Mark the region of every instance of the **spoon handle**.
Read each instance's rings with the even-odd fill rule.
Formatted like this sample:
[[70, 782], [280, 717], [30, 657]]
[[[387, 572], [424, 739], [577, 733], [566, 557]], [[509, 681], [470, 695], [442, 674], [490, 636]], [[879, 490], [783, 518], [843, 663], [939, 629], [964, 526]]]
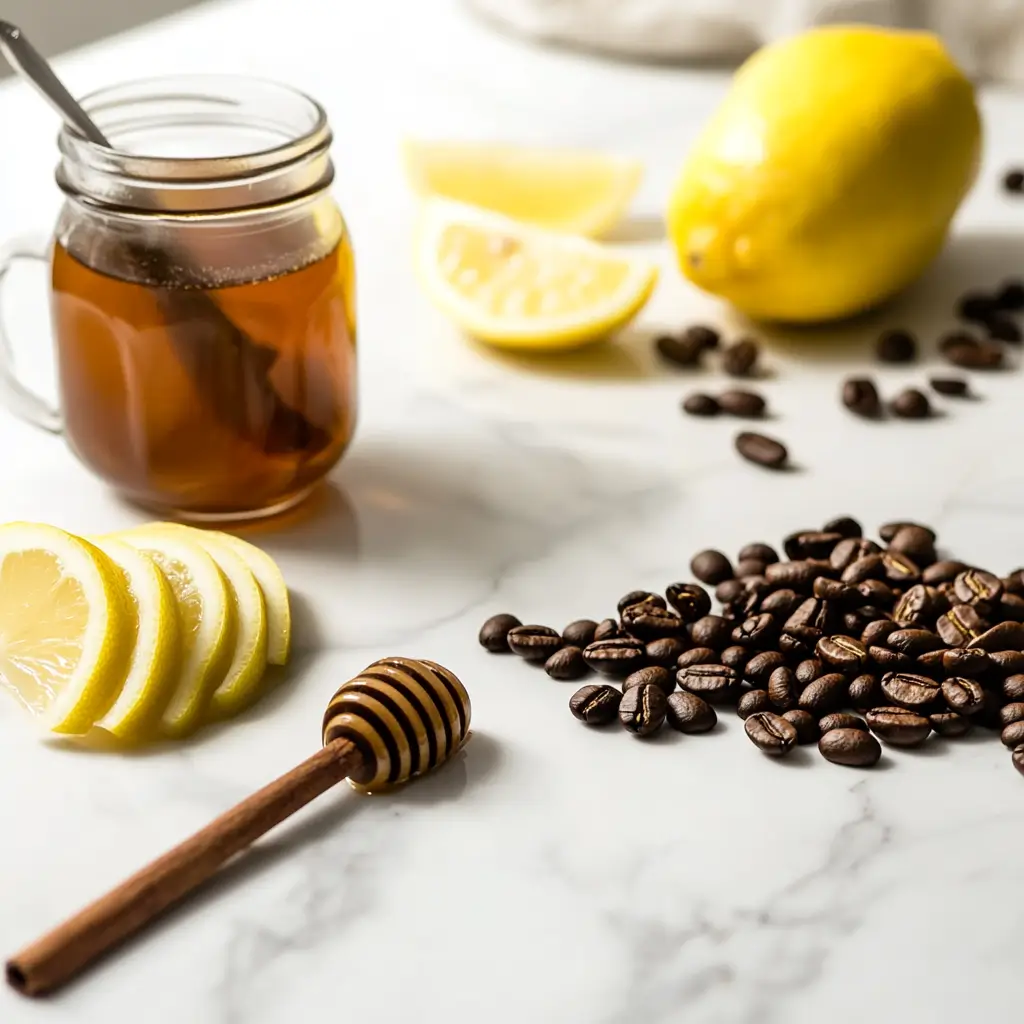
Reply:
[[89, 141], [110, 148], [109, 142], [93, 121], [89, 118], [53, 72], [46, 61], [32, 45], [17, 26], [0, 20], [0, 49], [11, 63], [29, 80], [33, 83], [44, 98]]

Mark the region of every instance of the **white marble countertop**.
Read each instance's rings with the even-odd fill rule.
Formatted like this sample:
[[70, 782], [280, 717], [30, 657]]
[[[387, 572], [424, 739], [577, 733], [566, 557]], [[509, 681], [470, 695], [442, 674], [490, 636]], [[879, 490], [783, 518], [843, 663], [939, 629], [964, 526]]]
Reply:
[[[267, 1024], [329, 1015], [367, 1023], [470, 1021], [578, 1024], [809, 1024], [813, 1021], [1005, 1022], [1020, 1016], [1020, 851], [1024, 843], [1024, 784], [994, 737], [885, 757], [880, 769], [866, 774], [827, 765], [811, 750], [780, 765], [759, 755], [730, 716], [717, 734], [640, 742], [579, 727], [565, 706], [573, 688], [476, 646], [479, 622], [499, 609], [558, 626], [581, 613], [600, 617], [625, 590], [685, 578], [690, 554], [710, 544], [729, 550], [849, 511], [870, 525], [905, 516], [934, 524], [949, 551], [1003, 571], [1024, 562], [1021, 373], [978, 378], [979, 401], [944, 404], [949, 414], [929, 422], [869, 425], [849, 418], [836, 402], [840, 377], [866, 361], [870, 322], [838, 332], [826, 345], [777, 337], [766, 357], [776, 374], [762, 385], [800, 471], [774, 476], [738, 461], [728, 423], [684, 420], [677, 403], [692, 380], [654, 363], [646, 334], [704, 317], [733, 330], [724, 311], [682, 284], [655, 227], [679, 157], [725, 84], [724, 74], [635, 67], [530, 47], [467, 19], [451, 0], [230, 0], [70, 56], [58, 65], [78, 93], [121, 78], [184, 70], [253, 72], [294, 82], [325, 102], [337, 132], [338, 192], [351, 223], [359, 256], [363, 417], [357, 442], [306, 520], [258, 537], [283, 565], [298, 605], [297, 657], [287, 682], [239, 723], [136, 757], [89, 754], [39, 741], [12, 702], [0, 702], [0, 954], [12, 951], [316, 748], [321, 710], [336, 686], [376, 657], [398, 652], [440, 660], [462, 676], [473, 694], [475, 737], [458, 763], [392, 797], [367, 799], [339, 789], [270, 836], [202, 895], [53, 1000], [32, 1004], [0, 989], [0, 1022]], [[630, 231], [667, 271], [637, 330], [601, 351], [543, 362], [496, 357], [462, 342], [415, 291], [407, 258], [412, 204], [402, 181], [396, 146], [405, 133], [602, 146], [644, 157], [650, 167]], [[926, 282], [882, 320], [909, 323], [932, 343], [960, 289], [1024, 271], [1024, 205], [999, 194], [999, 172], [1023, 152], [1024, 100], [992, 91], [984, 100], [989, 132], [985, 165], [948, 250]], [[0, 519], [43, 519], [82, 532], [109, 530], [143, 519], [82, 470], [61, 443], [2, 414]], [[21, 86], [0, 86], [5, 155], [0, 165], [0, 227], [4, 235], [53, 223], [54, 118]], [[35, 339], [25, 359], [35, 380], [48, 379], [42, 275], [25, 269], [9, 292], [8, 324]], [[886, 389], [925, 378], [926, 363], [877, 372]]]

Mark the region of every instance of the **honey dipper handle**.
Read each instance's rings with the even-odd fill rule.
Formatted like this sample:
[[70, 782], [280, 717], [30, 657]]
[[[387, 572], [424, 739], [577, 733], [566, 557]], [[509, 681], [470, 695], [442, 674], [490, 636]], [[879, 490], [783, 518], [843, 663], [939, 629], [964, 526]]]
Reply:
[[56, 989], [210, 878], [222, 864], [356, 769], [364, 762], [357, 748], [349, 740], [340, 739], [330, 743], [300, 765], [246, 799], [58, 927], [12, 957], [6, 965], [7, 981], [20, 992], [33, 997]]

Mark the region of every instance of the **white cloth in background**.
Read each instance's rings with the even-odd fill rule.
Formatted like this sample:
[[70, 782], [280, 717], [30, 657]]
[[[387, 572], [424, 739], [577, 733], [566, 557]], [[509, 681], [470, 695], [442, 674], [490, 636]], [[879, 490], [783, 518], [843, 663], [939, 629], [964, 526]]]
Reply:
[[759, 45], [814, 25], [851, 21], [928, 29], [940, 35], [963, 69], [973, 77], [1024, 83], [1024, 0], [466, 0], [493, 21], [526, 35], [632, 57], [674, 60], [730, 59], [745, 55]]

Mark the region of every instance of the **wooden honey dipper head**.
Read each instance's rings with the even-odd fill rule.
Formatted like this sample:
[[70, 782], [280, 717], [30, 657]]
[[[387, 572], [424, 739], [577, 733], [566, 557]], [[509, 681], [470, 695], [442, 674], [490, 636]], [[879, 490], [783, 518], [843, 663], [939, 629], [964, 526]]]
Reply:
[[351, 742], [361, 754], [362, 764], [350, 772], [349, 781], [357, 790], [376, 791], [398, 785], [443, 763], [461, 747], [468, 735], [471, 711], [468, 693], [455, 675], [435, 662], [401, 658], [386, 658], [374, 663], [356, 677], [341, 685], [329, 704], [323, 720], [323, 740], [325, 747], [342, 738]]
[[272, 782], [64, 923], [11, 958], [5, 967], [8, 983], [27, 996], [53, 991], [211, 877], [219, 866], [313, 799], [346, 777], [357, 790], [376, 791], [398, 785], [442, 764], [464, 744], [470, 726], [470, 701], [464, 686], [451, 672], [432, 661], [387, 657], [338, 688], [328, 707], [323, 720], [323, 748], [291, 771]]

